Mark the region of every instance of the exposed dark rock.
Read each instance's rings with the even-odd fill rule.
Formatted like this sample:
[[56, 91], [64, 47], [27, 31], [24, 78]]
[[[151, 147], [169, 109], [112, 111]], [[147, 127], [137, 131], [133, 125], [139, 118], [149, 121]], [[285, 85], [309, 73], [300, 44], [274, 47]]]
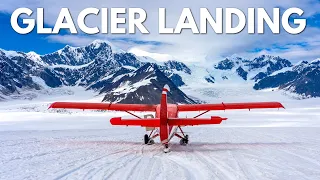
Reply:
[[156, 104], [160, 103], [161, 94], [163, 86], [167, 84], [170, 88], [170, 93], [168, 93], [168, 103], [181, 103], [185, 104], [196, 103], [184, 94], [164, 73], [160, 71], [157, 65], [148, 63], [143, 66], [137, 70], [124, 76], [115, 82], [101, 90], [101, 93], [107, 93], [103, 101], [113, 102], [120, 103], [127, 103], [150, 104]]
[[292, 68], [292, 70], [267, 77], [261, 80], [255, 84], [254, 89], [274, 88], [278, 87], [281, 89], [287, 90], [304, 96], [305, 97], [320, 97], [320, 60], [309, 63], [304, 61], [297, 65]]
[[164, 65], [168, 68], [172, 70], [175, 69], [175, 70], [184, 72], [188, 74], [191, 74], [192, 73], [190, 69], [190, 68], [187, 67], [184, 63], [176, 61], [171, 60], [164, 63]]
[[235, 65], [234, 61], [233, 61], [229, 59], [224, 59], [226, 60], [220, 61], [216, 66], [215, 64], [214, 68], [222, 70], [231, 70]]
[[247, 72], [241, 67], [239, 67], [236, 71], [240, 77], [241, 77], [245, 80], [247, 80], [247, 78], [248, 72]]

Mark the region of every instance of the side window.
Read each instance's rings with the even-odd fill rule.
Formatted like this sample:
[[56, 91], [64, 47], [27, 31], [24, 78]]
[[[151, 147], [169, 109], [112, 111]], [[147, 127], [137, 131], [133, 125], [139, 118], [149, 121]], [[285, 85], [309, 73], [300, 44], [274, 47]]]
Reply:
[[148, 114], [144, 115], [144, 117], [145, 119], [150, 118], [154, 118], [154, 115], [152, 114]]

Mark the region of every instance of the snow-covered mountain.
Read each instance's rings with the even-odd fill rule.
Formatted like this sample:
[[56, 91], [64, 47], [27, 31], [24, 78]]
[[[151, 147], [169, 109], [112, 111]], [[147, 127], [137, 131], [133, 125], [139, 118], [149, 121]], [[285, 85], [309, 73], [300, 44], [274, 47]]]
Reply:
[[[220, 84], [246, 83], [250, 87], [258, 90], [266, 88], [279, 88], [310, 97], [316, 97], [320, 96], [320, 92], [317, 88], [319, 85], [319, 60], [310, 63], [304, 62], [294, 66], [290, 61], [279, 57], [264, 55], [250, 60], [239, 57], [227, 58], [218, 62], [212, 67], [203, 67], [195, 65], [187, 65], [174, 59], [163, 62], [158, 62], [150, 57], [140, 56], [130, 53], [124, 51], [107, 42], [98, 40], [84, 47], [75, 47], [67, 46], [62, 49], [50, 54], [43, 55], [39, 55], [33, 52], [28, 53], [0, 50], [0, 99], [3, 99], [12, 94], [18, 94], [26, 90], [37, 90], [42, 89], [44, 85], [50, 88], [55, 88], [63, 86], [81, 86], [89, 90], [93, 90], [100, 94], [105, 95], [104, 101], [108, 101], [124, 103], [158, 103], [159, 99], [156, 95], [164, 84], [169, 84], [173, 91], [169, 101], [179, 103], [195, 103], [192, 99], [179, 90], [179, 87], [187, 87], [193, 91], [197, 92], [199, 88], [208, 88]], [[39, 79], [44, 82], [39, 84]]]
[[219, 62], [214, 66], [214, 71], [213, 69], [212, 74], [218, 73], [220, 71], [224, 72], [220, 78], [223, 80], [229, 79], [227, 72], [229, 71], [231, 73], [241, 77], [244, 80], [252, 80], [257, 81], [262, 79], [266, 77], [274, 72], [278, 71], [284, 68], [292, 67], [292, 65], [290, 61], [282, 58], [268, 55], [262, 55], [262, 56], [249, 60], [238, 57], [232, 58], [226, 58], [226, 59]]
[[26, 54], [18, 52], [6, 51], [0, 50], [0, 92], [4, 95], [8, 95], [21, 90], [26, 89], [32, 89], [39, 90], [40, 86], [32, 80], [32, 75], [45, 76], [43, 75], [47, 73], [43, 69], [41, 65], [38, 64], [32, 60], [28, 58]]
[[254, 89], [260, 90], [258, 89], [273, 88], [278, 88], [282, 89], [299, 94], [303, 95], [305, 97], [320, 97], [320, 58], [311, 62], [303, 61], [298, 64], [290, 69], [286, 71], [277, 73], [273, 75], [267, 77], [255, 84]]
[[190, 98], [181, 91], [163, 72], [159, 70], [158, 65], [149, 63], [148, 63], [143, 66], [135, 71], [121, 76], [117, 76], [115, 79], [102, 89], [100, 93], [106, 94], [103, 100], [104, 101], [120, 103], [132, 103], [151, 104], [155, 102], [160, 102], [162, 87], [167, 84], [170, 88], [170, 92], [168, 94], [168, 102], [173, 103], [181, 103], [186, 104], [195, 103], [195, 101]]
[[[140, 58], [131, 53], [127, 53], [118, 49], [114, 52], [114, 47], [103, 41], [96, 41], [84, 47], [74, 47], [68, 46], [53, 53], [41, 56], [33, 52], [27, 54], [20, 52], [7, 51], [1, 50], [0, 63], [1, 70], [0, 81], [1, 85], [0, 90], [3, 95], [8, 95], [21, 92], [24, 88], [28, 90], [38, 90], [42, 88], [38, 83], [32, 80], [32, 77], [40, 77], [48, 87], [55, 88], [63, 85], [68, 86], [82, 86], [88, 89], [92, 89], [100, 92], [112, 83], [118, 81], [122, 77], [133, 71], [138, 70], [148, 63], [139, 60]], [[184, 71], [190, 73], [190, 69], [181, 62], [173, 61], [169, 61], [165, 64], [159, 65], [153, 64], [158, 68], [157, 75], [160, 68], [164, 76], [170, 77], [166, 79], [161, 77], [160, 84], [172, 84], [172, 89], [179, 89], [175, 86], [181, 86], [185, 84], [180, 76], [173, 71]], [[177, 96], [175, 99], [182, 103], [194, 102], [187, 97], [183, 100]], [[135, 98], [131, 100], [137, 101]], [[139, 92], [142, 93], [141, 89]]]
[[68, 45], [64, 47], [64, 48], [53, 53], [41, 56], [40, 57], [44, 63], [51, 65], [67, 65], [74, 66], [87, 64], [100, 57], [100, 58], [109, 57], [111, 52], [112, 53], [116, 53], [123, 52], [124, 54], [124, 51], [117, 49], [115, 50], [114, 46], [104, 41], [97, 40], [86, 46], [82, 47], [72, 47]]

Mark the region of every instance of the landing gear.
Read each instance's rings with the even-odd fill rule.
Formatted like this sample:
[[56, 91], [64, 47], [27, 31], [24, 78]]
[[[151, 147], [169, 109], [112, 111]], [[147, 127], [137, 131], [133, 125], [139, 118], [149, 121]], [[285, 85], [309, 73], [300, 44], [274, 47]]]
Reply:
[[144, 137], [144, 143], [148, 145], [151, 145], [155, 143], [153, 139], [148, 136], [150, 135], [145, 134]]
[[147, 144], [148, 144], [149, 140], [149, 137], [146, 133], [144, 136], [144, 143]]
[[175, 136], [179, 137], [180, 139], [180, 145], [184, 145], [184, 146], [188, 144], [189, 140], [189, 136], [183, 132], [182, 128], [179, 126], [177, 127], [179, 128], [182, 135], [180, 135], [176, 133]]
[[153, 139], [152, 139], [151, 138], [147, 144], [150, 145], [156, 144], [155, 143]]
[[165, 152], [163, 153], [167, 153], [170, 152], [170, 148], [169, 148], [168, 144], [165, 144], [165, 147], [163, 151]]
[[180, 145], [184, 145], [184, 146], [188, 144], [189, 141], [188, 136], [189, 135], [185, 135], [185, 137], [181, 138], [180, 141]]

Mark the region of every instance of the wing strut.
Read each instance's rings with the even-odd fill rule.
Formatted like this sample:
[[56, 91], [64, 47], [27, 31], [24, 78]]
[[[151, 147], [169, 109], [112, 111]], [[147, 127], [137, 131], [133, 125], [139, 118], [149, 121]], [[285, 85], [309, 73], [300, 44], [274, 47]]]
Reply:
[[211, 110], [208, 110], [204, 112], [197, 115], [198, 116], [196, 116], [192, 118], [197, 118], [209, 112]]
[[124, 111], [127, 113], [139, 119], [143, 119], [137, 115], [134, 114], [129, 111]]

